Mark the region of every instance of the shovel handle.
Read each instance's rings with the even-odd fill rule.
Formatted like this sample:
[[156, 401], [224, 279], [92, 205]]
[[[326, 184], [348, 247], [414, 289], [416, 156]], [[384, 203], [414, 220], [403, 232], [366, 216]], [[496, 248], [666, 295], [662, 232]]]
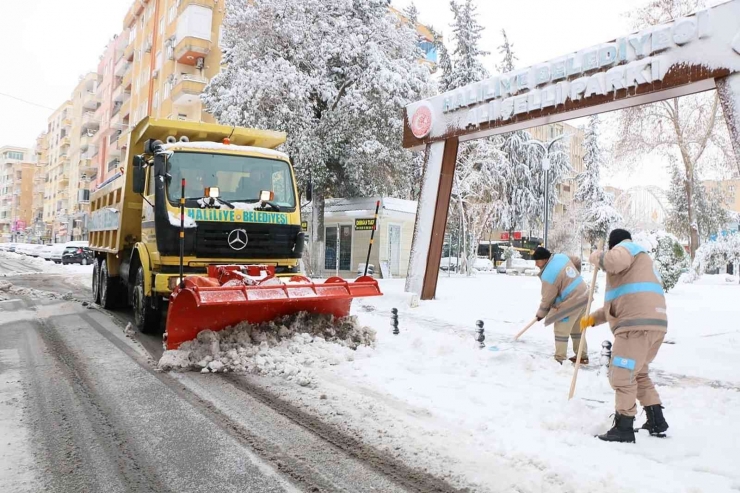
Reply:
[[517, 340], [538, 321], [536, 317], [515, 336], [515, 341]]
[[[583, 350], [583, 344], [586, 334], [586, 330], [582, 331], [582, 332], [576, 357], [575, 366], [569, 393], [569, 400], [573, 398], [575, 391], [578, 373], [580, 367]], [[599, 268], [598, 263], [594, 268], [589, 294], [585, 316], [589, 316], [591, 312], [591, 307], [595, 290]], [[599, 251], [602, 251], [604, 246], [604, 241], [602, 240], [599, 246]]]

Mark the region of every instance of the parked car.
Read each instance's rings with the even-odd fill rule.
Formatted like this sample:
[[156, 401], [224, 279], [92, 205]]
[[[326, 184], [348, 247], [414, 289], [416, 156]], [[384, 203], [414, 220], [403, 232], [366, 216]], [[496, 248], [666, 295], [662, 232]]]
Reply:
[[477, 257], [475, 261], [474, 268], [479, 271], [494, 271], [494, 265], [492, 261], [486, 257]]
[[42, 248], [39, 251], [38, 257], [43, 259], [46, 260], [51, 260], [51, 256], [55, 245], [47, 245]]
[[85, 265], [92, 264], [94, 259], [93, 252], [86, 246], [71, 246], [67, 245], [62, 255], [61, 262], [63, 265], [72, 264], [78, 264]]
[[39, 244], [35, 245], [31, 245], [31, 246], [28, 250], [28, 254], [32, 257], [39, 257], [41, 253], [47, 246], [42, 244]]
[[62, 256], [69, 244], [64, 244], [56, 244], [51, 247], [52, 248], [49, 260], [50, 260], [58, 264], [62, 262]]

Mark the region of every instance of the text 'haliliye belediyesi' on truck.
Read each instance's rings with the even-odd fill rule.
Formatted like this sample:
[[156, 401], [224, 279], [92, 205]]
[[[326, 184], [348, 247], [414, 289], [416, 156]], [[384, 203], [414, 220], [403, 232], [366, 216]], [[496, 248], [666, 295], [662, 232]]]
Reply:
[[[287, 155], [274, 149], [286, 141], [286, 135], [279, 132], [179, 121], [145, 119], [131, 131], [126, 166], [91, 195], [90, 247], [96, 254], [93, 276], [93, 298], [105, 308], [133, 306], [136, 325], [144, 332], [160, 331], [163, 314], [170, 305], [165, 336], [187, 326], [176, 338], [180, 342], [204, 329], [221, 330], [226, 322], [243, 320], [261, 322], [298, 309], [341, 316], [347, 316], [352, 296], [380, 294], [375, 280], [363, 292], [355, 282], [341, 293], [340, 280], [318, 286], [297, 273], [304, 246], [304, 234], [301, 227], [299, 197], [291, 161]], [[217, 307], [218, 320], [203, 318], [209, 304]], [[280, 276], [293, 277], [289, 286], [278, 281]], [[237, 308], [243, 313], [248, 305], [247, 315], [237, 314]]]

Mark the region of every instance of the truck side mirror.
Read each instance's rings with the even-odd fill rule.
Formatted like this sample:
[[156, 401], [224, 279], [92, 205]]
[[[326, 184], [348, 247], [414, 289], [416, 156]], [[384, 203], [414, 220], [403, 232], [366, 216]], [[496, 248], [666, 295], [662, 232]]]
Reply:
[[146, 180], [146, 167], [142, 157], [138, 155], [133, 155], [133, 189], [134, 193], [143, 194], [145, 190]]

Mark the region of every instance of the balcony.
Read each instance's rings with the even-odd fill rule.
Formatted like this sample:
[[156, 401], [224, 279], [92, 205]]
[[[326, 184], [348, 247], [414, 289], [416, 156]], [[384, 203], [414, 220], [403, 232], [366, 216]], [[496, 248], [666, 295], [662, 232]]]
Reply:
[[88, 111], [83, 114], [82, 121], [82, 129], [88, 129], [95, 130], [99, 129], [100, 124], [96, 117], [94, 112]]
[[80, 140], [80, 151], [84, 153], [85, 152], [89, 149], [90, 145], [92, 145], [93, 136], [91, 136], [87, 133], [83, 133]]
[[114, 74], [118, 77], [122, 77], [129, 71], [131, 67], [131, 63], [123, 56], [117, 61], [114, 70]]
[[94, 161], [91, 156], [87, 156], [87, 154], [83, 154], [80, 160], [79, 165], [79, 172], [88, 176], [96, 172], [98, 168], [96, 163]]
[[128, 146], [129, 136], [129, 132], [127, 128], [126, 130], [122, 131], [121, 135], [118, 138], [117, 144], [118, 144], [119, 149], [125, 150]]
[[83, 108], [87, 110], [94, 111], [100, 106], [100, 99], [95, 92], [87, 91], [83, 96]]
[[116, 138], [115, 141], [111, 142], [107, 150], [107, 154], [108, 158], [115, 158], [120, 159], [121, 155], [121, 151], [118, 145], [117, 140]]
[[66, 118], [62, 120], [62, 127], [71, 127], [72, 125], [72, 119], [68, 118]]
[[188, 65], [195, 66], [198, 58], [204, 58], [210, 53], [212, 45], [211, 41], [189, 36], [185, 36], [175, 45], [175, 59], [180, 63]]
[[65, 186], [69, 184], [69, 174], [68, 172], [64, 172], [59, 175], [58, 176], [58, 182], [60, 186]]
[[133, 70], [129, 70], [123, 77], [121, 86], [122, 86], [125, 91], [131, 91], [133, 79]]
[[62, 138], [61, 137], [59, 145], [61, 148], [68, 147], [71, 145], [71, 142], [69, 137], [67, 136]]
[[172, 91], [172, 100], [175, 104], [182, 105], [191, 105], [196, 103], [200, 100], [200, 96], [208, 82], [208, 79], [200, 76], [186, 74], [181, 76], [178, 80]]
[[81, 160], [89, 159], [90, 160], [94, 160], [94, 159], [98, 154], [98, 147], [92, 145], [88, 147], [88, 150], [81, 155]]

